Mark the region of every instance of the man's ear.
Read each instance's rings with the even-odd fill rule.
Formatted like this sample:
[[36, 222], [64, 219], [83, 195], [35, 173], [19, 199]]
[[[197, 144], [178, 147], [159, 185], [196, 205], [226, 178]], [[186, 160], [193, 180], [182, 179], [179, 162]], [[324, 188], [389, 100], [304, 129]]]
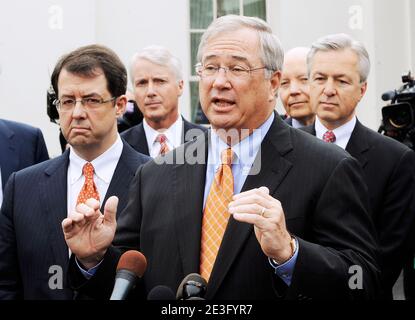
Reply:
[[271, 88], [270, 86], [270, 92], [269, 101], [270, 101], [274, 100], [277, 96], [279, 87], [280, 87], [281, 77], [281, 71], [274, 71], [269, 81], [270, 81]]
[[115, 104], [116, 111], [116, 115], [118, 119], [120, 117], [125, 113], [126, 109], [127, 99], [126, 95], [122, 95], [116, 99], [116, 106]]
[[368, 87], [368, 83], [367, 82], [363, 82], [365, 83], [361, 84], [360, 93], [359, 102], [361, 101], [364, 96], [366, 92]]
[[182, 95], [184, 86], [184, 82], [185, 81], [182, 80], [178, 81], [178, 96], [180, 97]]

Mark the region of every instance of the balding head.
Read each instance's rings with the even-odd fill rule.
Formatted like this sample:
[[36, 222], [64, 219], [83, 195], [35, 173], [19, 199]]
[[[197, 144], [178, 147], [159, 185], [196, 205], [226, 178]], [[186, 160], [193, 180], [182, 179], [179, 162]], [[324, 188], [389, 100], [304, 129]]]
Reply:
[[303, 60], [307, 61], [307, 57], [310, 51], [310, 48], [306, 47], [295, 47], [297, 48], [293, 48], [286, 52], [284, 56], [284, 65], [285, 65], [287, 61], [294, 60], [294, 59]]
[[309, 88], [307, 72], [307, 56], [310, 50], [309, 48], [303, 47], [299, 47], [289, 50], [286, 54], [285, 53], [280, 91], [279, 91], [281, 100], [288, 115], [294, 119], [298, 120], [303, 125], [308, 125], [314, 122], [314, 114], [310, 105], [309, 92]]

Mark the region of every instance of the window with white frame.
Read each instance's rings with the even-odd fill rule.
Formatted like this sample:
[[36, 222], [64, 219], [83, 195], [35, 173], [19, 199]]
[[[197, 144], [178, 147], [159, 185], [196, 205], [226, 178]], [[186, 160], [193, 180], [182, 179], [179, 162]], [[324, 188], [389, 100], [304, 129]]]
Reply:
[[190, 76], [190, 83], [189, 83], [191, 98], [191, 120], [200, 123], [202, 118], [200, 113], [198, 87], [198, 79], [195, 73], [196, 56], [201, 36], [212, 21], [218, 17], [229, 14], [233, 14], [258, 17], [266, 21], [266, 0], [189, 0], [190, 4], [190, 34], [191, 64], [190, 69], [192, 73]]

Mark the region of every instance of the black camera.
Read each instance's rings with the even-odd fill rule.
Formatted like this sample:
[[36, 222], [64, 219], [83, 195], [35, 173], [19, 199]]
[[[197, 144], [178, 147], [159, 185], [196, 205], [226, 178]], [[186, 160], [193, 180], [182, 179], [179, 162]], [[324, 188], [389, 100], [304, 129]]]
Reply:
[[382, 108], [382, 124], [379, 129], [378, 132], [395, 139], [414, 150], [415, 146], [415, 81], [410, 71], [409, 73], [402, 76], [402, 81], [404, 85], [400, 88], [396, 90], [387, 92], [382, 95], [382, 101], [391, 101], [390, 104]]
[[47, 91], [47, 105], [46, 103], [47, 109], [47, 115], [48, 115], [51, 122], [56, 123], [59, 118], [59, 115], [55, 105], [56, 95], [52, 85], [51, 85]]

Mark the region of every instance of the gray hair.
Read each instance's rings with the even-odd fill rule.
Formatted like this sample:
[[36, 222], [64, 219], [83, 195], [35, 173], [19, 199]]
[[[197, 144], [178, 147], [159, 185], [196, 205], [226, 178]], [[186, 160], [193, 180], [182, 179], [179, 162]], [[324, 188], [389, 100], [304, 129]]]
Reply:
[[310, 74], [311, 64], [313, 59], [316, 53], [320, 51], [326, 52], [331, 51], [339, 51], [347, 49], [351, 49], [358, 56], [359, 62], [359, 66], [360, 80], [362, 84], [367, 81], [370, 71], [371, 65], [369, 55], [366, 49], [362, 43], [353, 39], [352, 37], [346, 34], [335, 34], [323, 37], [314, 42], [308, 55], [307, 60], [308, 71]]
[[162, 66], [168, 67], [174, 74], [178, 82], [183, 80], [182, 67], [180, 60], [171, 53], [167, 48], [160, 46], [148, 46], [135, 54], [132, 58], [130, 65], [130, 71], [131, 81], [134, 82], [133, 75], [133, 69], [135, 64], [138, 59], [143, 59], [147, 60], [152, 63]]
[[284, 57], [284, 52], [278, 38], [273, 34], [270, 26], [264, 21], [258, 18], [233, 15], [225, 15], [213, 21], [203, 35], [200, 42], [197, 54], [197, 58], [198, 62], [201, 62], [204, 49], [209, 39], [221, 33], [231, 31], [235, 31], [241, 28], [247, 28], [254, 29], [258, 34], [260, 45], [261, 59], [268, 72], [268, 77], [270, 77], [274, 71], [281, 71]]

